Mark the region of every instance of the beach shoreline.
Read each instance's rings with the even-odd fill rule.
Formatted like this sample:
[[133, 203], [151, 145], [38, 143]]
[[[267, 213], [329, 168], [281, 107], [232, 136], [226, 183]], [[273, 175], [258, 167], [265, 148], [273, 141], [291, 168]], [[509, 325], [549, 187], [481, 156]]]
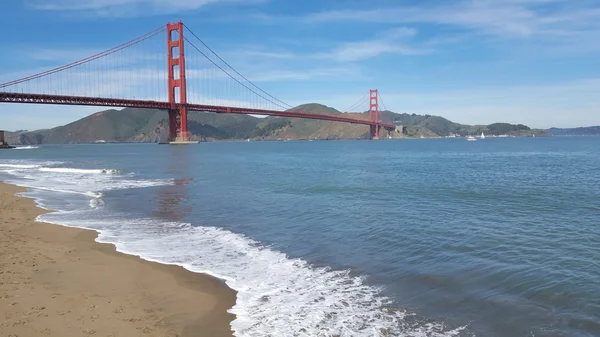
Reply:
[[37, 216], [49, 212], [38, 207], [33, 199], [17, 196], [28, 189], [0, 182], [0, 336], [22, 336], [43, 335], [53, 337], [65, 337], [90, 335], [107, 336], [128, 336], [233, 337], [230, 323], [236, 316], [227, 312], [235, 304], [236, 292], [226, 286], [224, 282], [209, 275], [191, 272], [179, 266], [161, 264], [144, 260], [138, 257], [117, 252], [114, 245], [95, 242], [98, 233], [94, 231], [57, 225], [36, 221]]

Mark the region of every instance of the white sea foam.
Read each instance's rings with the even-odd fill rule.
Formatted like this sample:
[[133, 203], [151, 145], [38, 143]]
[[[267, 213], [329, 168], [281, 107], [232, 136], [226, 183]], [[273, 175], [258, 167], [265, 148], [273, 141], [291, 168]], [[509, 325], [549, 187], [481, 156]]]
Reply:
[[377, 288], [367, 285], [364, 280], [346, 271], [315, 267], [303, 260], [290, 258], [240, 234], [211, 226], [197, 227], [185, 223], [167, 222], [155, 219], [131, 219], [125, 214], [111, 214], [104, 211], [105, 191], [172, 184], [172, 180], [140, 180], [126, 175], [102, 174], [90, 169], [67, 170], [49, 165], [31, 165], [23, 163], [10, 163], [21, 167], [12, 167], [14, 176], [27, 177], [16, 182], [21, 185], [33, 188], [41, 192], [31, 194], [42, 207], [54, 200], [53, 193], [75, 193], [89, 198], [89, 207], [40, 215], [39, 220], [62, 225], [97, 230], [100, 234], [97, 241], [114, 244], [120, 252], [139, 256], [150, 261], [180, 265], [191, 271], [206, 273], [222, 279], [238, 292], [235, 306], [230, 311], [237, 316], [231, 325], [236, 337], [264, 336], [456, 336], [461, 330], [445, 331], [442, 325], [433, 323], [421, 324], [407, 323], [407, 314], [401, 310], [385, 309], [390, 303]]
[[21, 169], [30, 169], [37, 168], [41, 167], [41, 165], [25, 164], [18, 164], [4, 163], [0, 163], [0, 168], [4, 168]]
[[104, 205], [104, 200], [101, 198], [94, 198], [89, 201], [90, 208], [97, 208], [103, 205]]
[[70, 174], [120, 174], [121, 172], [120, 170], [112, 169], [81, 169], [75, 168], [53, 167], [43, 167], [38, 170], [45, 172], [65, 173]]
[[17, 182], [16, 184], [20, 186], [26, 187], [33, 188], [37, 190], [53, 192], [71, 194], [77, 194], [85, 196], [92, 198], [101, 198], [104, 194], [100, 192], [88, 191], [80, 191], [65, 189], [55, 187], [35, 186], [31, 186], [35, 184], [30, 184], [26, 182]]
[[150, 261], [183, 266], [190, 271], [210, 274], [221, 279], [238, 292], [235, 306], [229, 311], [237, 316], [231, 325], [237, 337], [258, 336], [457, 336], [461, 330], [444, 331], [442, 324], [408, 324], [405, 319], [407, 315], [404, 311], [385, 309], [390, 302], [380, 294], [379, 289], [365, 284], [362, 278], [350, 275], [348, 271], [313, 267], [304, 260], [289, 258], [284, 254], [263, 246], [259, 243], [242, 235], [214, 227], [195, 227], [188, 224], [147, 219], [91, 219], [83, 213], [67, 212], [42, 215], [39, 220], [65, 225], [97, 230], [100, 234], [97, 241], [114, 244], [120, 252], [138, 256]]
[[97, 169], [83, 168], [59, 167], [65, 163], [57, 162], [48, 162], [34, 163], [14, 160], [0, 163], [0, 172], [9, 174], [18, 178], [12, 183], [38, 190], [70, 194], [78, 194], [91, 198], [88, 203], [90, 207], [97, 208], [103, 204], [103, 192], [107, 191], [170, 185], [174, 183], [172, 179], [135, 179], [132, 174], [122, 175], [122, 170], [109, 168]]
[[33, 149], [37, 149], [40, 147], [38, 146], [18, 146], [20, 147], [15, 147], [15, 150], [22, 150]]

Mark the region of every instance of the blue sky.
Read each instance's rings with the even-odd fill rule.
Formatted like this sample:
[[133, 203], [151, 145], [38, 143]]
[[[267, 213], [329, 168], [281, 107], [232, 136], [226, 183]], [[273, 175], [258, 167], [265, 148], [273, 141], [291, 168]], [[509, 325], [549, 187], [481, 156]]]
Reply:
[[[345, 1], [319, 0], [289, 1], [277, 0], [16, 0], [0, 3], [0, 27], [5, 33], [0, 43], [4, 52], [0, 56], [0, 82], [6, 82], [47, 68], [64, 64], [119, 44], [168, 22], [181, 20], [238, 70], [272, 95], [292, 104], [318, 102], [343, 110], [354, 103], [370, 89], [378, 87], [388, 109], [399, 112], [440, 115], [457, 122], [472, 124], [484, 124], [500, 121], [526, 124], [535, 127], [600, 125], [600, 2], [593, 0], [407, 0], [349, 0]], [[1, 129], [36, 129], [64, 124], [103, 108], [2, 104], [0, 108]]]

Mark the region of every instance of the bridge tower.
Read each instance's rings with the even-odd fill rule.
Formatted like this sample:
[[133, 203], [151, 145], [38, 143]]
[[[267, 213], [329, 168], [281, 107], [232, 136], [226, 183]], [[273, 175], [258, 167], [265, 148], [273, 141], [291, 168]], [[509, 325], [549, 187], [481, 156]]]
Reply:
[[[369, 107], [369, 111], [370, 121], [379, 123], [379, 119], [378, 96], [378, 89], [370, 90]], [[370, 125], [370, 135], [371, 139], [379, 139], [379, 133], [380, 125]]]
[[167, 40], [168, 58], [168, 98], [170, 106], [168, 113], [169, 117], [169, 142], [188, 142], [187, 98], [185, 68], [184, 39], [183, 32], [184, 28], [183, 24], [180, 20], [177, 24], [167, 24], [167, 32], [168, 36]]

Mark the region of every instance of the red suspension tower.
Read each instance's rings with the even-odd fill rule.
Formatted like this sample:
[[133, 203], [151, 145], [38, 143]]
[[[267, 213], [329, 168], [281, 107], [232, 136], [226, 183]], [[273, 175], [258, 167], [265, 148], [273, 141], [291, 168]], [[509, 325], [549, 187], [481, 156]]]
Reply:
[[167, 40], [168, 56], [168, 97], [170, 105], [169, 114], [169, 141], [183, 142], [188, 141], [187, 99], [185, 67], [183, 24], [181, 21], [174, 24], [167, 24], [167, 32], [168, 36]]
[[[378, 89], [373, 89], [375, 90], [370, 90], [369, 107], [369, 111], [370, 121], [379, 123], [379, 119], [378, 98]], [[380, 125], [370, 125], [370, 137], [373, 139], [379, 139], [379, 133]]]

